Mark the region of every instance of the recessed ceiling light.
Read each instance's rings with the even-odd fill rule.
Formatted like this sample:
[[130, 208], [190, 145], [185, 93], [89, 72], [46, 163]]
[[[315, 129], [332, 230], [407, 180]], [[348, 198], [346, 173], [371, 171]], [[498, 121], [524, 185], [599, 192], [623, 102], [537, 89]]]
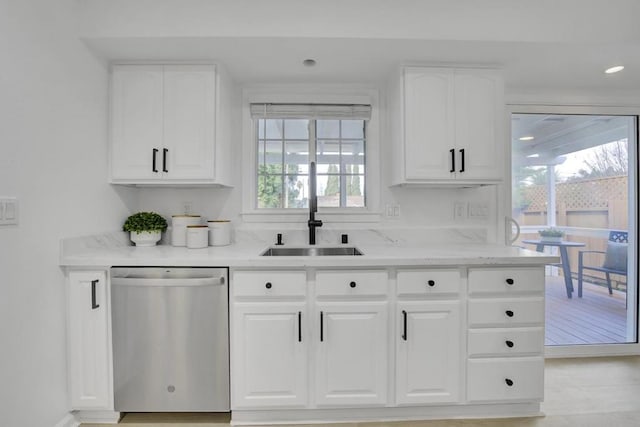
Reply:
[[614, 66], [609, 68], [605, 70], [605, 73], [609, 74], [616, 73], [624, 69], [624, 66], [620, 65], [616, 66]]
[[308, 67], [312, 67], [316, 65], [316, 61], [313, 59], [305, 59], [302, 64]]
[[532, 154], [525, 157], [529, 158], [538, 158], [541, 156], [538, 154]]
[[534, 136], [524, 136], [519, 138], [520, 141], [530, 141], [534, 139]]

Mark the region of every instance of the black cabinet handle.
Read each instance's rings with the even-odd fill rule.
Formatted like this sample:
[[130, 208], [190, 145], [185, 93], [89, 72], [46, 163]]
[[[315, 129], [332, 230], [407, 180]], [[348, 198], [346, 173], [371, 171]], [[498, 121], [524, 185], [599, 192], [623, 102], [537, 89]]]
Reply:
[[271, 289], [272, 288], [272, 284], [271, 282], [267, 282], [265, 285], [265, 286], [267, 289]]
[[507, 277], [506, 282], [508, 285], [512, 285], [514, 284], [514, 280], [512, 278], [508, 278]]
[[404, 310], [402, 310], [403, 318], [403, 330], [402, 339], [405, 341], [407, 341], [407, 312]]
[[510, 348], [514, 347], [514, 345], [513, 341], [509, 340], [506, 340], [505, 342], [506, 346]]
[[167, 168], [167, 155], [169, 150], [165, 148], [163, 150], [163, 172], [169, 172]]
[[100, 307], [96, 300], [96, 285], [98, 284], [99, 280], [92, 280], [91, 283], [91, 297], [92, 309], [96, 309]]
[[427, 285], [431, 287], [435, 286], [435, 281], [433, 280], [429, 280], [427, 284], [429, 284]]
[[512, 310], [509, 310], [505, 311], [505, 313], [508, 317], [512, 317], [514, 316], [514, 312]]
[[324, 338], [323, 323], [323, 313], [321, 310], [320, 315], [320, 340], [322, 343]]
[[152, 170], [154, 173], [158, 173], [156, 161], [158, 150], [159, 149], [153, 148], [152, 153]]
[[450, 173], [454, 173], [455, 171], [455, 148], [454, 150], [453, 148], [449, 150], [451, 155], [451, 166]]
[[349, 285], [351, 288], [355, 288], [356, 286], [356, 282], [352, 281], [352, 283], [351, 281]]
[[461, 155], [461, 168], [459, 172], [465, 172], [465, 149], [460, 149], [459, 151]]
[[514, 383], [512, 379], [507, 378], [506, 377], [505, 382], [509, 387], [513, 386]]
[[301, 321], [302, 314], [300, 310], [298, 313], [298, 342], [302, 342], [302, 338]]

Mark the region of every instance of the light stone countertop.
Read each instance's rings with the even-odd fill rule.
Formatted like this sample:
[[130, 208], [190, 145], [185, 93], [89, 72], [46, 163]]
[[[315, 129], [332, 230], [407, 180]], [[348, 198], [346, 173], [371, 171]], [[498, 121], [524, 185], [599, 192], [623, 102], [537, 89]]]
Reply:
[[[472, 266], [495, 265], [539, 265], [559, 262], [559, 257], [516, 247], [488, 244], [471, 239], [449, 243], [426, 241], [409, 242], [402, 238], [384, 236], [380, 238], [368, 238], [363, 234], [351, 244], [363, 252], [363, 256], [290, 256], [268, 257], [259, 255], [274, 243], [254, 233], [244, 233], [238, 236], [235, 243], [228, 246], [191, 249], [163, 244], [150, 248], [132, 246], [126, 234], [118, 232], [94, 236], [62, 240], [60, 265], [67, 267], [154, 266], [208, 266], [242, 268], [282, 268], [333, 267], [340, 268], [398, 266], [454, 266], [463, 265]], [[294, 238], [289, 245], [285, 239], [285, 247], [295, 247], [306, 246], [301, 243], [296, 244]], [[317, 247], [339, 245], [321, 242]], [[381, 233], [377, 230], [373, 233], [377, 236]]]

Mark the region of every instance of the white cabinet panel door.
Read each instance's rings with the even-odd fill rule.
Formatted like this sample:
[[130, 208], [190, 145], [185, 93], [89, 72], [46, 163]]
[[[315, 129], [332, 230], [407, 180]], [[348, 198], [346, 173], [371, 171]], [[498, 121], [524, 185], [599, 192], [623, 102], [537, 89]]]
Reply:
[[111, 119], [112, 123], [111, 148], [111, 176], [113, 180], [144, 179], [159, 179], [162, 175], [162, 160], [163, 136], [162, 132], [163, 110], [163, 71], [162, 66], [132, 66], [114, 67], [112, 82]]
[[387, 302], [362, 302], [354, 301], [342, 303], [318, 303], [316, 313], [318, 320], [317, 326], [316, 361], [316, 402], [320, 407], [356, 405], [384, 405], [387, 401], [388, 338], [387, 329]]
[[162, 155], [166, 160], [166, 174], [165, 179], [214, 179], [215, 135], [215, 67], [211, 65], [193, 66], [181, 66], [164, 66], [164, 145]]
[[69, 375], [70, 401], [72, 409], [102, 409], [113, 410], [112, 386], [111, 351], [108, 318], [108, 293], [106, 271], [71, 271], [68, 277], [68, 289], [69, 305], [68, 309]]
[[460, 303], [456, 301], [413, 301], [409, 302], [398, 302], [396, 336], [396, 399], [398, 404], [405, 405], [431, 403], [457, 402], [459, 398], [461, 364], [460, 353], [461, 336], [462, 329], [460, 321]]
[[233, 307], [232, 332], [232, 409], [304, 407], [307, 402], [307, 343], [309, 339], [304, 332], [304, 325], [307, 321], [305, 313], [305, 302], [283, 302], [273, 303], [257, 302], [255, 303], [235, 303]]
[[[499, 179], [503, 176], [504, 168], [503, 164], [505, 141], [503, 137], [502, 122], [501, 118], [504, 114], [503, 91], [503, 84], [500, 75], [492, 70], [455, 70], [455, 96], [454, 100], [456, 123], [457, 171], [458, 179]], [[464, 169], [461, 167], [464, 160]]]
[[405, 178], [409, 180], [432, 179], [450, 179], [456, 177], [452, 171], [452, 159], [450, 150], [455, 149], [455, 130], [453, 96], [453, 74], [451, 70], [445, 69], [436, 71], [418, 68], [407, 68], [404, 72], [404, 110]]

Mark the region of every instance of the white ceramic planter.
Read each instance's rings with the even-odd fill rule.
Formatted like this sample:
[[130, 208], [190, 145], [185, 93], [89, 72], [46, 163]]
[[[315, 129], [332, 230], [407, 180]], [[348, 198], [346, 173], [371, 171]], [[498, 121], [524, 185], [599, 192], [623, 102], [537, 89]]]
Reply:
[[543, 236], [539, 239], [543, 242], [550, 242], [548, 243], [555, 242], [561, 242], [563, 238], [562, 236]]
[[148, 247], [155, 246], [158, 241], [160, 240], [161, 236], [161, 231], [142, 232], [138, 232], [130, 231], [130, 239], [134, 242], [136, 246], [141, 247]]

